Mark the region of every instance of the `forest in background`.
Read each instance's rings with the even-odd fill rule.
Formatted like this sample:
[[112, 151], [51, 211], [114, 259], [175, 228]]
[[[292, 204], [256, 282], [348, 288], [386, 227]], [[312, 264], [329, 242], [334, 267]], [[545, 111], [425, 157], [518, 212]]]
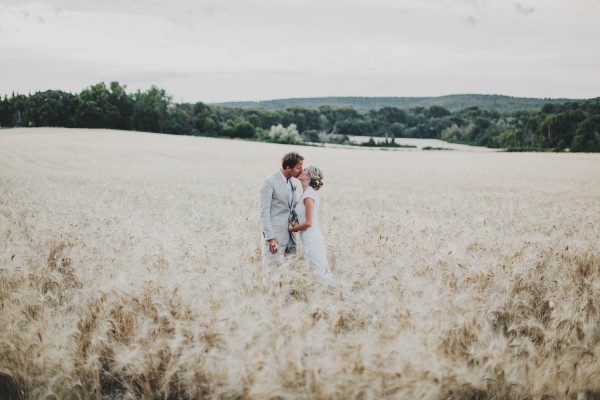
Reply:
[[372, 110], [378, 110], [384, 107], [394, 107], [402, 109], [421, 107], [441, 106], [451, 111], [456, 111], [473, 106], [493, 110], [540, 110], [545, 104], [554, 103], [561, 103], [578, 100], [574, 99], [525, 98], [500, 95], [468, 94], [456, 94], [434, 97], [329, 97], [307, 98], [294, 98], [258, 101], [245, 101], [214, 103], [210, 105], [234, 107], [261, 107], [267, 109], [282, 109], [290, 107], [298, 107], [312, 109], [317, 109], [321, 106], [326, 105], [336, 108], [351, 107], [362, 114]]
[[268, 109], [260, 107], [209, 105], [202, 102], [190, 103], [175, 103], [165, 90], [154, 86], [145, 91], [127, 92], [126, 86], [116, 82], [95, 84], [75, 94], [58, 90], [49, 90], [28, 95], [16, 94], [0, 96], [0, 127], [62, 127], [120, 129], [172, 134], [236, 138], [293, 144], [310, 143], [348, 143], [348, 136], [388, 137], [393, 145], [395, 138], [434, 138], [450, 142], [504, 149], [511, 151], [551, 151], [600, 152], [600, 98], [585, 100], [546, 103], [539, 109], [501, 110], [472, 106], [452, 111], [440, 105], [418, 106], [405, 109], [391, 106], [374, 108], [362, 113], [350, 106], [338, 107], [323, 105], [313, 108], [294, 106], [281, 109]]

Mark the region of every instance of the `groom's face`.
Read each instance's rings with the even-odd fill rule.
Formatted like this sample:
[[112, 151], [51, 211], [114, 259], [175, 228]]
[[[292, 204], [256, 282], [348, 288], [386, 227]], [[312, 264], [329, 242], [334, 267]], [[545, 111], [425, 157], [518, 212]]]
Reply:
[[303, 161], [301, 160], [293, 167], [292, 172], [292, 176], [296, 178], [302, 173], [303, 167]]
[[293, 177], [297, 178], [302, 171], [303, 169], [303, 162], [301, 159], [293, 168], [289, 166], [282, 170], [283, 173], [287, 180], [288, 179], [292, 177]]

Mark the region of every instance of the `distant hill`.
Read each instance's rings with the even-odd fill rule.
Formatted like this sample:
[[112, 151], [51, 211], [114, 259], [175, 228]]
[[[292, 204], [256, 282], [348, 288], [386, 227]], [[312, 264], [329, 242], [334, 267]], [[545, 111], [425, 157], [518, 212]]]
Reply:
[[419, 107], [429, 107], [435, 105], [454, 111], [475, 106], [486, 109], [499, 110], [519, 110], [523, 109], [538, 110], [546, 103], [562, 103], [574, 100], [575, 99], [547, 99], [514, 97], [498, 95], [464, 94], [433, 97], [333, 97], [311, 98], [297, 98], [250, 102], [234, 102], [214, 103], [210, 105], [234, 107], [261, 107], [267, 109], [283, 109], [289, 107], [298, 107], [310, 109], [315, 109], [323, 105], [338, 108], [351, 106], [359, 112], [366, 112], [372, 109], [378, 109], [389, 106], [404, 109]]

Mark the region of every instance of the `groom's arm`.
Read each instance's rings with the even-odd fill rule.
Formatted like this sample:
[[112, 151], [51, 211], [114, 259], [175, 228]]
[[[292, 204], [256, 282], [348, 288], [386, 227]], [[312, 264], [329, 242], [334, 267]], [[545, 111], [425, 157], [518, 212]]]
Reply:
[[262, 181], [260, 189], [259, 207], [261, 226], [264, 238], [264, 239], [269, 240], [276, 238], [272, 227], [271, 220], [271, 205], [274, 187], [268, 178]]

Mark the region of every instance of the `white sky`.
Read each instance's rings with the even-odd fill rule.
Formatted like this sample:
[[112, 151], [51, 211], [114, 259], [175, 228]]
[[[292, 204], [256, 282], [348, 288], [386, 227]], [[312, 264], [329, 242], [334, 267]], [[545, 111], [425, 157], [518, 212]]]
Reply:
[[146, 90], [153, 84], [165, 89], [178, 102], [256, 100], [297, 97], [346, 96], [432, 96], [462, 93], [502, 94], [526, 97], [592, 98], [600, 96], [600, 0], [188, 0], [0, 0], [0, 95], [17, 92], [25, 94], [39, 90], [58, 89], [76, 92], [94, 83], [116, 81], [127, 85], [129, 91]]

